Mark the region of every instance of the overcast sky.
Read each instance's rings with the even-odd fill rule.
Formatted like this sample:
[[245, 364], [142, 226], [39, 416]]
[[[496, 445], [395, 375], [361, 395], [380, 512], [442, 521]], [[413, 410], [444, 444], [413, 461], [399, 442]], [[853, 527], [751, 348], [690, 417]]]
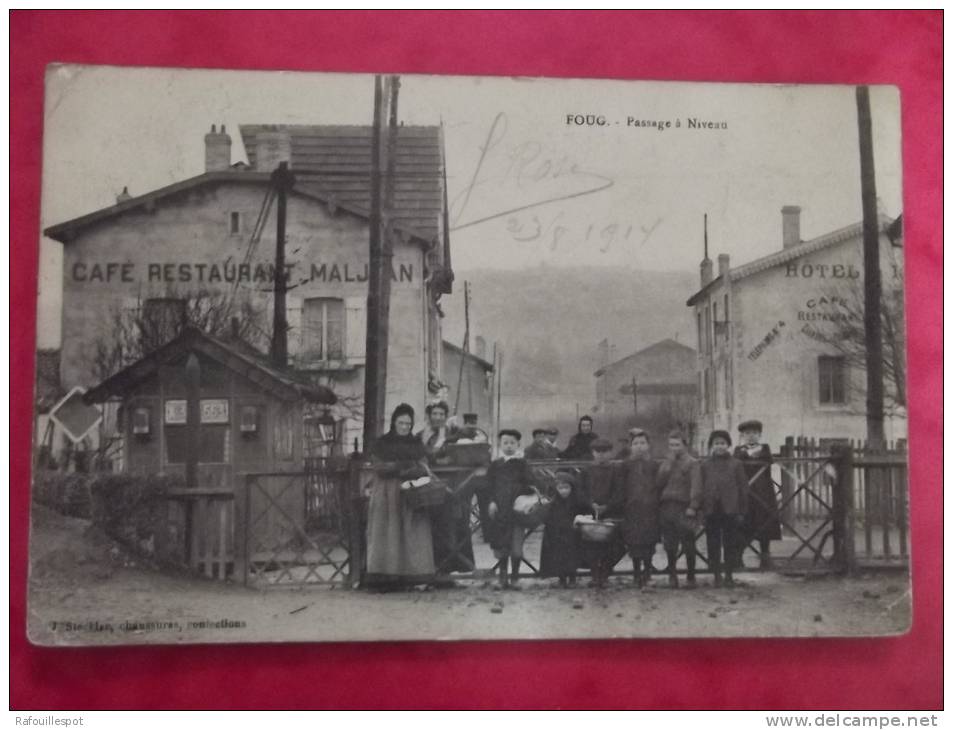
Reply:
[[[737, 85], [571, 80], [404, 76], [400, 93], [399, 116], [406, 124], [444, 124], [454, 269], [586, 265], [696, 271], [701, 254], [703, 213], [708, 213], [710, 254], [729, 253], [735, 265], [780, 248], [782, 205], [802, 206], [802, 239], [810, 238], [861, 220], [856, 102], [854, 87]], [[68, 66], [51, 68], [47, 75], [42, 223], [44, 227], [111, 205], [125, 185], [134, 196], [204, 172], [204, 135], [212, 124], [225, 124], [233, 139], [233, 161], [245, 159], [238, 124], [370, 124], [374, 78], [367, 75], [205, 71]], [[892, 87], [875, 87], [871, 91], [878, 196], [886, 214], [901, 213], [899, 93]], [[60, 243], [41, 239], [39, 346], [59, 344], [61, 270]], [[567, 124], [569, 114], [602, 116], [605, 125]], [[629, 125], [629, 120], [672, 123], [670, 128]], [[719, 128], [688, 128], [690, 118], [718, 124]]]

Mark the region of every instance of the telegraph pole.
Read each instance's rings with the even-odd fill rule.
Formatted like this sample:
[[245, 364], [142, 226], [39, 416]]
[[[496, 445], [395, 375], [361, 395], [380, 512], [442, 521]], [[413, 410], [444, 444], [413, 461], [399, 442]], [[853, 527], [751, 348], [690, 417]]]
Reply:
[[866, 410], [868, 446], [879, 451], [884, 445], [884, 406], [882, 316], [882, 287], [879, 246], [879, 224], [877, 206], [874, 160], [872, 143], [871, 116], [868, 86], [857, 86], [856, 91], [858, 117], [863, 223], [864, 277], [864, 325], [866, 348]]
[[[399, 77], [391, 75], [386, 81], [385, 91], [386, 95], [385, 107], [387, 111], [388, 123], [386, 137], [386, 154], [381, 186], [382, 207], [380, 224], [381, 230], [381, 268], [379, 308], [378, 373], [377, 409], [382, 422], [386, 419], [386, 402], [390, 303], [393, 266], [394, 208], [394, 193], [396, 173], [396, 154], [398, 129], [397, 120]], [[382, 112], [381, 125], [384, 117]]]
[[369, 265], [366, 322], [366, 361], [365, 368], [363, 442], [366, 454], [381, 431], [384, 410], [379, 407], [379, 372], [380, 366], [379, 351], [380, 315], [379, 304], [381, 289], [381, 239], [380, 232], [381, 210], [381, 142], [382, 78], [378, 74], [375, 78], [370, 185], [371, 201], [369, 221]]
[[288, 163], [283, 161], [272, 174], [271, 181], [277, 192], [277, 220], [274, 283], [273, 327], [271, 349], [272, 362], [279, 368], [287, 367], [288, 348], [287, 333], [286, 295], [287, 287], [285, 261], [287, 203], [287, 193], [294, 186], [294, 177], [288, 168]]
[[[383, 429], [385, 418], [390, 299], [393, 250], [393, 183], [396, 172], [397, 116], [398, 76], [392, 76], [387, 79], [386, 88], [379, 74], [375, 79], [371, 166], [371, 205], [369, 225], [369, 263], [367, 309], [366, 356], [364, 398], [364, 447], [366, 451]], [[388, 117], [386, 148], [382, 164], [383, 130]]]

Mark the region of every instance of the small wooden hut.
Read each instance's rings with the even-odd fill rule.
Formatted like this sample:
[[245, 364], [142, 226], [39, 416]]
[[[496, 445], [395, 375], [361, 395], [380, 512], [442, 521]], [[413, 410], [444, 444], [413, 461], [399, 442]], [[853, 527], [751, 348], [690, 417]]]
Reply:
[[242, 521], [242, 474], [301, 471], [304, 464], [303, 434], [305, 406], [315, 403], [330, 406], [337, 401], [332, 390], [300, 381], [293, 373], [275, 368], [263, 355], [243, 341], [224, 342], [194, 328], [186, 328], [179, 336], [103, 381], [84, 395], [87, 402], [121, 401], [120, 426], [123, 438], [122, 470], [129, 475], [181, 475], [184, 487], [167, 495], [166, 534], [159, 537], [167, 556], [211, 576], [226, 577], [235, 565], [236, 528]]

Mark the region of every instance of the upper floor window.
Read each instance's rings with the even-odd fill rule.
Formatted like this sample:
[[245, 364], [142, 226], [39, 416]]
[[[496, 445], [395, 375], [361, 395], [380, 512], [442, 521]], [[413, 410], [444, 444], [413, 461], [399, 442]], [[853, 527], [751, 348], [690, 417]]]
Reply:
[[335, 298], [311, 298], [304, 301], [302, 317], [302, 333], [301, 354], [307, 359], [320, 361], [343, 360], [345, 351], [345, 321], [344, 300]]
[[241, 231], [241, 213], [233, 210], [229, 215], [229, 235], [238, 235]]

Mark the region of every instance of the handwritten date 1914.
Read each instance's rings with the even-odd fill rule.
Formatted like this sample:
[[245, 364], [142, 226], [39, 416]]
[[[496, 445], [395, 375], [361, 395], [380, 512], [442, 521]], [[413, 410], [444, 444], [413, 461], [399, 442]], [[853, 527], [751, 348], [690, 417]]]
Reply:
[[514, 214], [507, 219], [506, 230], [515, 241], [524, 242], [543, 241], [552, 252], [572, 246], [580, 246], [595, 245], [600, 253], [608, 253], [613, 246], [635, 240], [639, 241], [644, 245], [662, 222], [661, 218], [656, 219], [650, 226], [639, 225], [629, 222], [611, 221], [607, 223], [570, 224], [561, 222], [563, 218], [563, 211], [543, 216], [528, 213]]

